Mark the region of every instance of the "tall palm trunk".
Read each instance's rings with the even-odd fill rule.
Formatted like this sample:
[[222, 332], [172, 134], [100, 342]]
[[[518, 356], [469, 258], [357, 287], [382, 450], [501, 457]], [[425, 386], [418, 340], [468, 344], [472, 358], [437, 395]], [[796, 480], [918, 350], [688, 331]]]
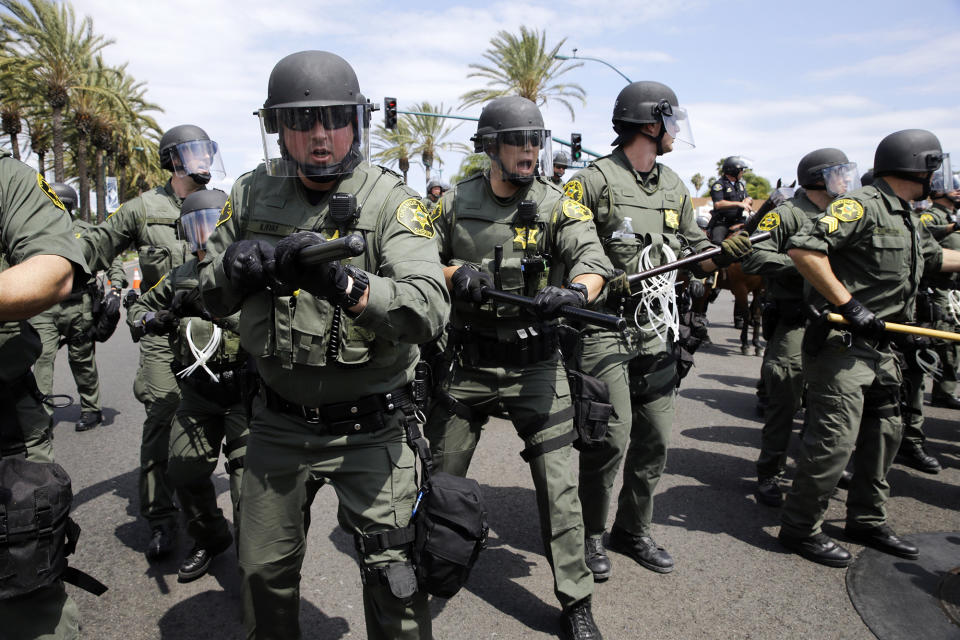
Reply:
[[7, 112], [2, 114], [2, 126], [3, 132], [9, 135], [11, 148], [13, 156], [16, 160], [21, 160], [18, 136], [22, 129], [19, 114], [12, 112]]
[[81, 218], [90, 223], [89, 180], [87, 169], [87, 137], [83, 132], [78, 130], [76, 148], [76, 165], [78, 173], [79, 183], [78, 187]]
[[35, 151], [38, 159], [38, 173], [45, 178], [45, 151]]
[[105, 181], [106, 167], [106, 163], [104, 159], [104, 151], [98, 149], [95, 154], [96, 164], [96, 192], [97, 214], [97, 223], [103, 223], [106, 213], [106, 185]]
[[55, 106], [51, 105], [52, 109], [52, 113], [51, 126], [53, 142], [54, 166], [54, 177], [56, 182], [64, 182], [65, 176], [63, 151], [64, 143], [63, 118], [63, 105]]

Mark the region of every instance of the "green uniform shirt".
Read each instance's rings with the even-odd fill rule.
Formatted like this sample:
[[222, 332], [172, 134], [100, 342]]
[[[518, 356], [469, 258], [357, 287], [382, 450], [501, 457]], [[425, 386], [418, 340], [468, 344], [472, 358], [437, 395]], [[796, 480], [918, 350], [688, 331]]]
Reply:
[[[368, 305], [356, 318], [302, 290], [295, 296], [275, 295], [267, 289], [244, 297], [240, 288], [226, 278], [221, 257], [229, 245], [240, 239], [261, 239], [275, 245], [281, 238], [300, 230], [318, 230], [329, 238], [341, 234], [328, 213], [329, 196], [317, 204], [310, 204], [300, 180], [269, 177], [262, 166], [236, 180], [215, 231], [207, 241], [207, 253], [200, 267], [201, 289], [206, 307], [215, 315], [223, 317], [241, 310], [240, 331], [243, 348], [257, 359], [258, 371], [270, 388], [291, 402], [314, 407], [396, 389], [412, 382], [419, 351], [417, 345], [433, 339], [441, 330], [449, 312], [449, 298], [437, 254], [433, 221], [414, 191], [403, 184], [401, 177], [383, 168], [360, 166], [330, 191], [355, 194], [360, 217], [348, 231], [362, 234], [368, 244], [365, 254], [345, 261], [369, 273]], [[332, 345], [333, 327], [338, 329]]]
[[[164, 275], [159, 283], [140, 297], [130, 308], [127, 314], [127, 321], [130, 328], [138, 327], [146, 313], [169, 308], [177, 292], [197, 289], [199, 285], [199, 261], [193, 258]], [[196, 348], [203, 349], [211, 338], [215, 324], [198, 317], [181, 319], [178, 331], [170, 336], [170, 341], [176, 362], [185, 365], [192, 364], [197, 360], [190, 349], [187, 338], [188, 328], [190, 336]], [[240, 346], [239, 333], [239, 312], [217, 321], [216, 325], [224, 329], [218, 348], [207, 362], [212, 365], [240, 365], [246, 357]]]
[[[853, 296], [884, 321], [901, 322], [911, 321], [915, 314], [915, 298], [924, 269], [939, 270], [942, 260], [942, 249], [921, 225], [917, 225], [908, 205], [880, 178], [874, 184], [852, 192], [832, 202], [825, 213], [809, 223], [789, 240], [787, 247], [817, 251], [828, 255], [832, 271]], [[822, 307], [827, 303], [820, 294], [810, 288], [811, 302]]]
[[102, 224], [91, 227], [81, 239], [84, 245], [84, 253], [94, 270], [107, 269], [118, 255], [131, 246], [137, 248], [141, 275], [141, 290], [150, 289], [171, 269], [181, 264], [189, 257], [188, 245], [177, 237], [176, 227], [180, 214], [181, 199], [177, 197], [169, 181], [165, 186], [156, 188], [128, 201], [110, 215]]
[[[640, 253], [649, 242], [644, 236], [650, 236], [656, 243], [658, 237], [677, 251], [681, 246], [688, 246], [697, 252], [712, 248], [712, 244], [696, 223], [689, 193], [676, 173], [666, 166], [658, 163], [645, 176], [634, 170], [622, 148], [618, 147], [612, 154], [595, 161], [579, 172], [566, 184], [565, 194], [588, 207], [595, 214], [597, 230], [613, 266], [629, 274], [637, 273]], [[624, 230], [624, 218], [631, 218], [630, 225], [635, 238], [615, 235]]]
[[[55, 255], [63, 257], [79, 267], [75, 272], [75, 289], [81, 288], [89, 273], [79, 245], [73, 235], [69, 216], [58, 198], [44, 178], [21, 162], [13, 159], [7, 151], [0, 151], [0, 271], [38, 255]], [[40, 353], [40, 344], [34, 331], [24, 322], [0, 322], [0, 381], [11, 381], [26, 373]]]
[[[583, 274], [597, 274], [607, 279], [613, 270], [597, 238], [592, 212], [581, 204], [564, 197], [560, 189], [540, 177], [508, 199], [499, 198], [493, 193], [486, 175], [477, 174], [459, 183], [446, 193], [433, 211], [441, 262], [448, 265], [469, 263], [494, 276], [503, 291], [531, 296], [548, 284], [562, 285]], [[530, 317], [512, 305], [486, 304], [480, 306], [455, 301], [452, 323], [459, 328], [466, 324], [494, 327], [506, 336], [516, 329], [530, 324]], [[523, 201], [536, 202], [536, 219], [522, 222], [517, 218], [518, 206]], [[497, 275], [494, 263], [495, 248], [503, 246], [503, 258]]]
[[[934, 203], [931, 207], [921, 213], [920, 218], [922, 223], [938, 241], [941, 247], [954, 250], [960, 250], [960, 233], [956, 230], [950, 232], [949, 228], [954, 212], [953, 208], [948, 208], [938, 203]], [[941, 273], [927, 274], [933, 287], [942, 290], [952, 289], [958, 277], [956, 273]]]
[[743, 259], [741, 263], [744, 273], [766, 275], [768, 296], [781, 301], [802, 301], [805, 281], [786, 252], [788, 240], [809, 222], [821, 216], [823, 212], [808, 198], [803, 190], [799, 190], [796, 195], [763, 216], [756, 230], [770, 232], [771, 238], [753, 244], [754, 251]]

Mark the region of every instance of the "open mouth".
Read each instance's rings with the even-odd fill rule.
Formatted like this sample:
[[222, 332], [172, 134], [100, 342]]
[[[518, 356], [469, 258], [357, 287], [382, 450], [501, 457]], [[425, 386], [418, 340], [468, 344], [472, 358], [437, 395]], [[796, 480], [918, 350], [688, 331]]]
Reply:
[[517, 170], [520, 172], [529, 172], [533, 170], [534, 166], [534, 162], [531, 160], [520, 160], [517, 164]]
[[330, 161], [332, 158], [332, 154], [330, 150], [323, 147], [312, 149], [311, 154], [311, 159], [318, 163]]

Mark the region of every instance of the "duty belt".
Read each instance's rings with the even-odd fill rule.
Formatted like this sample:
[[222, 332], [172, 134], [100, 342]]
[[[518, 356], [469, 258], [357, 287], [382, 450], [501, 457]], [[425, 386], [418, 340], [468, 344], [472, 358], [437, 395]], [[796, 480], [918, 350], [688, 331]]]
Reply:
[[502, 341], [495, 335], [468, 329], [450, 328], [450, 342], [455, 349], [459, 349], [462, 360], [467, 366], [486, 366], [490, 367], [507, 366], [523, 367], [542, 362], [555, 360], [559, 357], [557, 329], [550, 325], [537, 324], [524, 328], [518, 328], [516, 332], [517, 340]]
[[413, 405], [412, 397], [406, 388], [397, 389], [386, 393], [369, 395], [351, 401], [329, 404], [318, 407], [308, 407], [287, 401], [261, 381], [260, 390], [260, 397], [267, 407], [272, 410], [302, 419], [311, 424], [320, 425], [320, 431], [332, 435], [348, 435], [373, 432], [383, 429], [385, 425], [382, 415]]

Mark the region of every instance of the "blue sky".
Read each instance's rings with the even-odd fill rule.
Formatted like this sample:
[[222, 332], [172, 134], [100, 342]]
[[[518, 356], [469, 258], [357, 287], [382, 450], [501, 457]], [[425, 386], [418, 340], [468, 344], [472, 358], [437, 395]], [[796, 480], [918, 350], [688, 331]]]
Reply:
[[[166, 110], [156, 118], [164, 128], [188, 122], [200, 125], [220, 143], [228, 176], [222, 187], [263, 160], [257, 119], [250, 114], [263, 103], [270, 68], [284, 55], [303, 49], [327, 49], [352, 62], [365, 95], [380, 104], [385, 95], [397, 97], [401, 109], [423, 100], [457, 106], [461, 93], [479, 86], [479, 79], [467, 78], [469, 63], [478, 61], [498, 30], [518, 31], [520, 25], [546, 30], [548, 44], [567, 38], [561, 53], [604, 58], [633, 80], [658, 80], [671, 86], [690, 114], [697, 149], [675, 151], [662, 159], [686, 180], [696, 172], [711, 176], [718, 158], [737, 153], [751, 158], [756, 172], [770, 179], [794, 179], [797, 161], [806, 152], [824, 146], [840, 147], [864, 170], [870, 166], [876, 144], [886, 134], [904, 128], [927, 128], [938, 135], [945, 149], [960, 157], [960, 0], [843, 2], [803, 2], [675, 0], [671, 2], [578, 1], [465, 3], [292, 0], [275, 4], [242, 0], [131, 2], [75, 0], [76, 13], [92, 16], [97, 31], [117, 41], [104, 52], [109, 63], [129, 62], [129, 72], [149, 85], [148, 97]], [[626, 81], [602, 64], [587, 62], [562, 77], [586, 89], [587, 105], [577, 105], [575, 122], [560, 104], [543, 108], [547, 124], [560, 139], [580, 131], [586, 149], [609, 153], [611, 105]], [[444, 175], [455, 173], [463, 155], [445, 154]], [[465, 122], [451, 138], [467, 143], [474, 127]], [[413, 166], [409, 184], [423, 191], [423, 169]], [[478, 116], [479, 106], [460, 113]]]

